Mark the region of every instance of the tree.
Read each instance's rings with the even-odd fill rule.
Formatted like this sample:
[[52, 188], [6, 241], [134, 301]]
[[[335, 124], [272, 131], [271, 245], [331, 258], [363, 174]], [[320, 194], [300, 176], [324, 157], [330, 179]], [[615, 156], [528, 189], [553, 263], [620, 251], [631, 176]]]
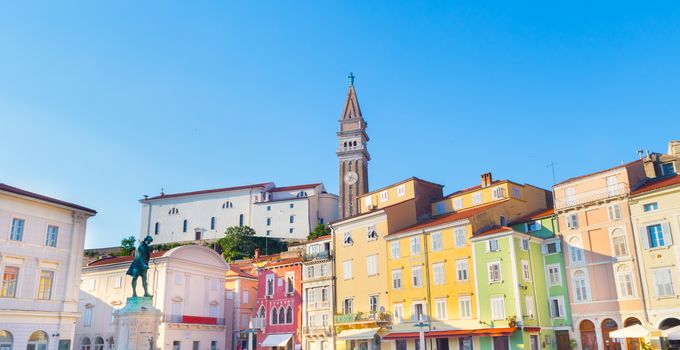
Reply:
[[324, 224], [320, 223], [319, 223], [312, 232], [308, 235], [307, 239], [310, 240], [316, 239], [316, 238], [330, 234], [330, 228]]
[[227, 228], [225, 233], [225, 237], [221, 238], [218, 242], [222, 249], [225, 260], [229, 262], [236, 260], [252, 257], [257, 246], [255, 238], [255, 230], [247, 226], [234, 226]]
[[121, 240], [120, 253], [121, 256], [129, 256], [135, 249], [135, 244], [136, 240], [134, 236], [130, 236]]

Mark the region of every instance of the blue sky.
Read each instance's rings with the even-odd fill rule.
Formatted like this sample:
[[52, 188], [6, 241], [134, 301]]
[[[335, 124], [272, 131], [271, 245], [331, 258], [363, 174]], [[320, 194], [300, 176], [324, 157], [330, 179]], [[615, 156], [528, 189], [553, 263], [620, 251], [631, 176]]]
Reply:
[[0, 5], [0, 128], [1, 182], [98, 209], [88, 228], [86, 247], [117, 245], [122, 237], [139, 232], [139, 197], [165, 189], [166, 193], [270, 181], [283, 185], [322, 181], [332, 193], [338, 188], [335, 133], [351, 70], [357, 75], [356, 88], [371, 139], [370, 188], [377, 188], [413, 175], [446, 185], [445, 192], [476, 184], [482, 172], [492, 171], [496, 177], [550, 187], [553, 178], [547, 164], [554, 160], [558, 180], [608, 167], [635, 158], [639, 148], [665, 152], [668, 140], [680, 138], [680, 98], [680, 4], [676, 2], [515, 2], [387, 1], [295, 2], [291, 1], [201, 2], [113, 2], [7, 2]]

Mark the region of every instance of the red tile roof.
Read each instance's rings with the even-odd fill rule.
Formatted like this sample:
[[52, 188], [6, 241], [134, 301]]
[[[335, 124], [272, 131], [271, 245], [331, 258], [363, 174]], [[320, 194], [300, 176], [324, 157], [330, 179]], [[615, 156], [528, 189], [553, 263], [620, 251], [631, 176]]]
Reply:
[[278, 266], [285, 265], [300, 263], [303, 261], [302, 257], [295, 257], [293, 258], [288, 258], [276, 261], [268, 262], [270, 263], [265, 264], [264, 268], [274, 267]]
[[97, 213], [95, 210], [71, 203], [57, 199], [38, 194], [33, 192], [28, 191], [4, 184], [5, 183], [0, 183], [0, 191], [4, 191], [12, 193], [18, 195], [24, 196], [59, 205], [95, 214]]
[[311, 243], [324, 240], [331, 239], [332, 235], [330, 234], [322, 236], [316, 238], [312, 240], [307, 241], [305, 244]]
[[231, 277], [235, 276], [253, 279], [256, 279], [257, 277], [249, 273], [245, 272], [238, 266], [232, 264], [231, 266], [230, 264], [230, 269], [226, 274], [227, 277]]
[[661, 189], [672, 186], [680, 185], [680, 175], [676, 175], [667, 177], [656, 178], [648, 180], [631, 192], [632, 195], [637, 195], [656, 190]]
[[322, 185], [322, 183], [315, 183], [311, 184], [307, 184], [290, 186], [280, 187], [276, 187], [268, 191], [272, 192], [293, 191], [293, 190], [306, 189], [314, 188], [320, 185]]
[[614, 170], [628, 166], [643, 161], [642, 159], [638, 159], [638, 160], [633, 161], [623, 164], [602, 170], [574, 177], [568, 179], [553, 185], [553, 188], [560, 185], [580, 179], [599, 174]]
[[[449, 197], [458, 195], [478, 190], [482, 188], [481, 184], [475, 186], [460, 190], [454, 192], [450, 194], [445, 196], [445, 198], [449, 198]], [[510, 182], [507, 180], [494, 180], [488, 187], [507, 182]]]
[[145, 200], [153, 200], [170, 198], [197, 195], [214, 193], [232, 191], [245, 189], [256, 188], [260, 188], [273, 183], [269, 182], [267, 183], [263, 183], [247, 185], [230, 187], [221, 188], [204, 190], [188, 192], [177, 193], [173, 194], [164, 194], [159, 196], [151, 197]]
[[404, 232], [409, 232], [415, 230], [421, 229], [453, 222], [472, 217], [489, 209], [497, 206], [506, 202], [508, 199], [469, 209], [447, 214], [441, 215], [421, 222], [391, 234], [398, 234]]
[[[92, 262], [86, 266], [100, 266], [126, 262], [131, 261], [135, 258], [131, 255], [129, 256], [119, 256], [103, 258]], [[166, 249], [165, 251], [153, 252], [152, 251], [151, 258], [157, 258], [163, 256], [167, 251]]]
[[439, 187], [443, 188], [445, 186], [440, 184], [439, 184], [418, 178], [418, 177], [413, 176], [404, 180], [385, 186], [381, 188], [377, 189], [371, 191], [358, 196], [356, 198], [360, 198], [377, 193], [382, 191], [393, 187], [407, 182], [412, 180], [420, 183], [428, 185], [434, 187]]
[[509, 222], [508, 224], [509, 226], [526, 222], [554, 215], [554, 208], [550, 208], [546, 209], [540, 209], [529, 214], [515, 219]]
[[476, 237], [495, 234], [498, 233], [514, 231], [511, 227], [495, 225], [478, 233], [474, 235]]

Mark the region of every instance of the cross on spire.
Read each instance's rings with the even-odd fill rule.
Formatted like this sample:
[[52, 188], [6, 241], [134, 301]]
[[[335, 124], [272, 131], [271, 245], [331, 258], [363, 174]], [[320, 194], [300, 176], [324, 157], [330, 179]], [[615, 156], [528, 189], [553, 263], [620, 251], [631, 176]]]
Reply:
[[348, 77], [350, 81], [350, 86], [353, 86], [354, 85], [354, 81], [356, 77], [355, 76], [351, 71], [348, 76]]

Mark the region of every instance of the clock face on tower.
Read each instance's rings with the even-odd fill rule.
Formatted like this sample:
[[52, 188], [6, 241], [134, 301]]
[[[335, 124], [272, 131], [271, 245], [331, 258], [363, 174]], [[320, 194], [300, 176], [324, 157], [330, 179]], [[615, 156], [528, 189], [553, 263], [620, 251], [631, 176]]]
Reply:
[[352, 171], [349, 171], [344, 177], [345, 184], [352, 185], [356, 183], [358, 179], [358, 175], [356, 172]]

